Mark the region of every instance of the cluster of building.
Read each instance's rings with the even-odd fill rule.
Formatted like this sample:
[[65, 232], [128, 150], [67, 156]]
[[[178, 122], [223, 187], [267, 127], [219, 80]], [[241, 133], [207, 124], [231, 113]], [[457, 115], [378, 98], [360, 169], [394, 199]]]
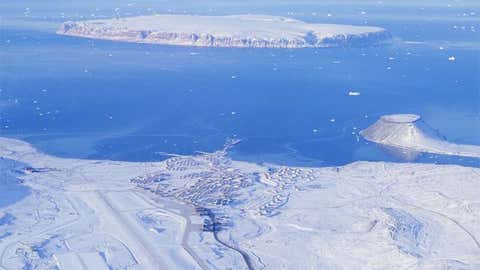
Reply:
[[263, 216], [272, 216], [277, 215], [280, 213], [279, 209], [287, 203], [291, 192], [289, 191], [293, 188], [298, 189], [296, 183], [310, 181], [314, 180], [313, 170], [307, 169], [301, 169], [288, 167], [276, 169], [272, 168], [266, 173], [262, 175], [262, 182], [272, 186], [271, 191], [272, 195], [269, 200], [258, 207], [258, 213]]
[[169, 171], [185, 171], [185, 170], [194, 168], [202, 165], [202, 163], [198, 161], [198, 160], [192, 157], [184, 157], [180, 156], [178, 157], [173, 157], [165, 161], [166, 165], [166, 169]]
[[[254, 182], [258, 180], [258, 175], [246, 172], [231, 166], [231, 160], [226, 157], [226, 150], [213, 153], [206, 153], [201, 155], [184, 157], [182, 156], [173, 157], [165, 161], [160, 172], [143, 175], [130, 180], [137, 185], [137, 186], [150, 191], [162, 197], [174, 198], [190, 205], [194, 206], [198, 214], [204, 218], [203, 230], [216, 233], [232, 225], [228, 217], [221, 214], [225, 206], [230, 205], [240, 198], [242, 194], [241, 190], [245, 189], [254, 185]], [[225, 148], [231, 147], [228, 143]], [[229, 143], [237, 143], [235, 140]]]
[[173, 197], [179, 200], [198, 207], [214, 207], [228, 205], [234, 201], [238, 191], [254, 184], [256, 176], [250, 173], [245, 173], [238, 169], [233, 168], [229, 166], [231, 162], [229, 158], [225, 157], [225, 151], [219, 151], [214, 153], [201, 155], [193, 157], [175, 157], [165, 161], [165, 170], [155, 174], [146, 175], [130, 180], [142, 188], [147, 189], [163, 197]]

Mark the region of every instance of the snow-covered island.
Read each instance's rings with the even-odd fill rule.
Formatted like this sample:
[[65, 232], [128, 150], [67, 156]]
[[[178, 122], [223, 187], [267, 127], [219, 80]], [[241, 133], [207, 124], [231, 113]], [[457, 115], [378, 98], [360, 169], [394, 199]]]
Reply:
[[428, 153], [444, 155], [451, 155], [478, 158], [480, 158], [480, 146], [476, 145], [456, 144], [447, 141], [423, 121], [420, 116], [413, 114], [395, 114], [383, 116], [371, 126], [359, 133], [367, 140], [389, 147], [398, 149], [407, 154], [415, 155], [415, 153]]
[[480, 203], [478, 197], [480, 186], [480, 169], [453, 165], [371, 162], [358, 162], [339, 167], [309, 168], [254, 164], [231, 160], [226, 154], [226, 148], [217, 152], [188, 156], [175, 156], [161, 162], [129, 162], [59, 158], [41, 153], [26, 142], [0, 137], [0, 269], [53, 269], [66, 270], [89, 269], [101, 270], [116, 269], [320, 269], [343, 269], [376, 270], [387, 269], [457, 269], [474, 270], [480, 267]]
[[374, 44], [388, 40], [392, 36], [385, 29], [377, 27], [328, 24], [313, 24], [289, 18], [264, 15], [199, 16], [192, 15], [153, 15], [110, 19], [81, 21], [75, 22], [70, 21], [63, 23], [57, 33], [63, 35], [128, 42], [173, 45], [219, 47], [285, 48], [297, 48], [341, 46]]

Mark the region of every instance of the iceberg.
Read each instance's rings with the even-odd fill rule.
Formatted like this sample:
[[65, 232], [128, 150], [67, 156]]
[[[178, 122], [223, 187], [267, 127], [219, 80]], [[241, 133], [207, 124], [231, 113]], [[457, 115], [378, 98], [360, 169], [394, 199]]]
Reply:
[[392, 37], [389, 32], [380, 27], [325, 24], [313, 24], [290, 18], [264, 15], [199, 16], [191, 15], [155, 15], [108, 19], [80, 21], [76, 22], [72, 21], [64, 22], [56, 33], [63, 35], [127, 42], [172, 45], [215, 47], [284, 48], [299, 48], [345, 46], [374, 44], [388, 40]]

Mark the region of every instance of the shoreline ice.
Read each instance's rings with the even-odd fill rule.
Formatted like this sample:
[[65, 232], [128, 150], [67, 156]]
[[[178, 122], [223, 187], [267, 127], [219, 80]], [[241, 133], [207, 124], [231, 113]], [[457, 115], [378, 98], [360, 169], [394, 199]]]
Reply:
[[172, 45], [211, 47], [271, 48], [300, 48], [365, 45], [377, 44], [388, 40], [392, 37], [389, 32], [380, 27], [308, 23], [290, 18], [264, 15], [199, 16], [191, 15], [154, 15], [111, 19], [80, 21], [76, 22], [70, 21], [62, 24], [57, 33], [63, 35], [127, 42]]

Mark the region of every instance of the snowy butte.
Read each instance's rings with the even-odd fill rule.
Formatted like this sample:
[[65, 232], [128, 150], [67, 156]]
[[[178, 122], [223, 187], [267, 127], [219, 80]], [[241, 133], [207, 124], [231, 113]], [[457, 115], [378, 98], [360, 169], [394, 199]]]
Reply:
[[385, 29], [377, 27], [327, 24], [318, 24], [308, 23], [289, 18], [263, 15], [200, 16], [188, 15], [155, 15], [151, 16], [128, 17], [124, 18], [70, 22], [63, 23], [57, 33], [62, 35], [130, 42], [173, 45], [220, 47], [284, 48], [297, 48], [343, 46], [371, 44], [388, 41], [391, 36]]

